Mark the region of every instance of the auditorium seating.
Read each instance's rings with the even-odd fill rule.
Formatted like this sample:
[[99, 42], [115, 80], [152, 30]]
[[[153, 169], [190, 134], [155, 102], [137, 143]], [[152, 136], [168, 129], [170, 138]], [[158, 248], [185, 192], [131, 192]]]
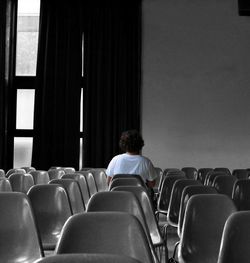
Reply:
[[34, 180], [32, 176], [32, 175], [24, 173], [14, 173], [10, 175], [8, 179], [9, 179], [11, 186], [13, 191], [20, 192], [22, 192], [26, 194], [29, 190], [34, 184]]
[[219, 175], [218, 177], [217, 175], [213, 182], [212, 186], [216, 189], [218, 193], [224, 194], [232, 198], [232, 193], [234, 185], [237, 180], [237, 178], [235, 176], [231, 175]]
[[219, 171], [213, 171], [215, 170], [208, 172], [206, 176], [204, 185], [212, 186], [215, 178], [220, 175], [227, 175], [226, 173]]
[[214, 170], [212, 169], [214, 168], [201, 168], [199, 169], [198, 170], [198, 180], [199, 180], [204, 184], [205, 184], [205, 180], [208, 173]]
[[60, 179], [65, 173], [66, 172], [62, 169], [51, 169], [47, 171], [49, 172], [48, 173], [50, 180], [56, 179]]
[[0, 169], [0, 177], [5, 177], [5, 171], [2, 169]]
[[89, 171], [77, 171], [77, 173], [79, 173], [83, 175], [84, 175], [85, 178], [88, 186], [89, 194], [90, 197], [96, 193], [98, 192], [95, 181], [93, 174]]
[[232, 171], [232, 175], [236, 177], [238, 179], [248, 179], [249, 173], [250, 172], [246, 170], [248, 169], [235, 169]]
[[11, 168], [13, 169], [9, 169], [6, 174], [7, 179], [11, 174], [16, 173], [25, 173], [27, 172], [23, 169], [19, 168]]
[[194, 167], [184, 167], [180, 170], [183, 171], [185, 174], [186, 178], [191, 179], [195, 179], [196, 181], [197, 177], [197, 169]]
[[236, 206], [239, 211], [246, 210], [250, 210], [250, 180], [248, 179], [242, 179], [235, 182], [232, 195], [232, 198]]
[[126, 177], [118, 178], [111, 180], [109, 187], [109, 190], [113, 190], [111, 189], [118, 186], [125, 186], [125, 185], [146, 187], [144, 182], [143, 182], [137, 178], [129, 176]]
[[35, 219], [37, 223], [38, 229], [41, 236], [42, 244], [44, 250], [54, 250], [57, 242], [59, 238], [61, 230], [63, 226], [66, 221], [72, 214], [70, 207], [69, 201], [65, 189], [59, 185], [55, 184], [43, 184], [41, 185], [36, 185], [31, 188], [28, 193], [34, 213]]
[[226, 167], [218, 167], [214, 168], [215, 173], [216, 172], [220, 172], [225, 173], [230, 175], [231, 174], [230, 170]]
[[0, 192], [12, 192], [12, 189], [9, 179], [8, 179], [4, 177], [0, 177]]
[[100, 169], [91, 169], [90, 171], [94, 177], [96, 185], [97, 190], [98, 192], [101, 191], [106, 191], [108, 190], [107, 177], [104, 171]]
[[34, 170], [36, 171], [32, 171], [28, 174], [31, 174], [34, 180], [34, 184], [36, 185], [43, 184], [48, 184], [48, 183], [50, 180], [49, 176], [48, 171], [42, 170]]
[[33, 171], [37, 170], [33, 167], [29, 166], [24, 166], [26, 167], [21, 167], [21, 169], [24, 169], [26, 173], [28, 173], [32, 171]]

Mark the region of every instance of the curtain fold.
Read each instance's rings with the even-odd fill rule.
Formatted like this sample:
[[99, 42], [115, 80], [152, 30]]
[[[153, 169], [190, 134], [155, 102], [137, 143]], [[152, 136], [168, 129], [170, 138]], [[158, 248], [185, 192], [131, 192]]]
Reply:
[[84, 114], [83, 165], [87, 167], [106, 167], [112, 157], [119, 152], [119, 139], [122, 131], [130, 129], [135, 129], [140, 130], [140, 95], [141, 73], [141, 1], [128, 1], [125, 3], [110, 0], [108, 1], [86, 1], [84, 8], [84, 81]]
[[0, 168], [6, 170], [7, 170], [13, 167], [12, 159], [13, 153], [13, 144], [12, 131], [16, 122], [13, 118], [13, 113], [12, 108], [8, 101], [10, 101], [14, 94], [13, 87], [14, 68], [15, 52], [14, 48], [15, 46], [15, 31], [17, 7], [17, 0], [1, 0], [0, 3], [0, 139]]
[[68, 1], [60, 1], [42, 0], [41, 4], [38, 53], [34, 120], [34, 132], [32, 161], [32, 165], [38, 169], [48, 169], [52, 166], [71, 166], [77, 169], [79, 165], [80, 133], [80, 100], [81, 78], [82, 50], [81, 8], [80, 0], [71, 0], [69, 6]]

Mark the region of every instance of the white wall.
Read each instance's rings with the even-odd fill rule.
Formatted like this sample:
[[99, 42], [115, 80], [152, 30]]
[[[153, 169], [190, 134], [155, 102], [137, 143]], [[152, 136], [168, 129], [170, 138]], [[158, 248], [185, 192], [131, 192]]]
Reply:
[[250, 168], [250, 17], [239, 17], [237, 10], [237, 0], [143, 0], [143, 71], [142, 94], [142, 133], [146, 144], [142, 153], [153, 161], [154, 165], [162, 168], [173, 167], [194, 166], [198, 168], [205, 167], [225, 166], [231, 168]]

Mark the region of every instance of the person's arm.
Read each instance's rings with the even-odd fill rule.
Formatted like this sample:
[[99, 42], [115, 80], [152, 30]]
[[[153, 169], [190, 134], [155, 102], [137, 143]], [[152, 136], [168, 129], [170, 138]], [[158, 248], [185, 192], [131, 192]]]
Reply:
[[107, 183], [109, 186], [111, 179], [111, 177], [109, 176], [107, 176]]

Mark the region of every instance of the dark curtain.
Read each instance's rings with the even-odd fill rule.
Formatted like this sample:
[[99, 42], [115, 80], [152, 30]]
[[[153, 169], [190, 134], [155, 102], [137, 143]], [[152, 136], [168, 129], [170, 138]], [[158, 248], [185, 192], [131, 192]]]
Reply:
[[89, 3], [86, 0], [84, 8], [84, 41], [85, 45], [84, 54], [84, 104], [83, 165], [89, 167], [106, 167], [113, 156], [119, 153], [119, 139], [122, 131], [130, 129], [135, 129], [140, 130], [140, 95], [141, 73], [141, 1], [131, 0], [121, 2], [112, 0], [102, 1], [95, 1]]
[[80, 0], [63, 1], [61, 0], [42, 0], [41, 5], [38, 54], [37, 67], [37, 73], [34, 120], [34, 137], [33, 146], [32, 165], [38, 169], [48, 169], [52, 166], [71, 166], [77, 169], [79, 165], [80, 131], [80, 99], [81, 77], [82, 50], [81, 15]]
[[14, 68], [13, 68], [15, 56], [14, 44], [15, 42], [15, 26], [17, 7], [16, 0], [1, 0], [0, 3], [0, 168], [6, 170], [10, 169], [13, 165], [12, 161], [13, 151], [13, 140], [11, 132], [14, 124], [13, 113], [9, 104], [8, 103], [13, 97], [13, 84]]

